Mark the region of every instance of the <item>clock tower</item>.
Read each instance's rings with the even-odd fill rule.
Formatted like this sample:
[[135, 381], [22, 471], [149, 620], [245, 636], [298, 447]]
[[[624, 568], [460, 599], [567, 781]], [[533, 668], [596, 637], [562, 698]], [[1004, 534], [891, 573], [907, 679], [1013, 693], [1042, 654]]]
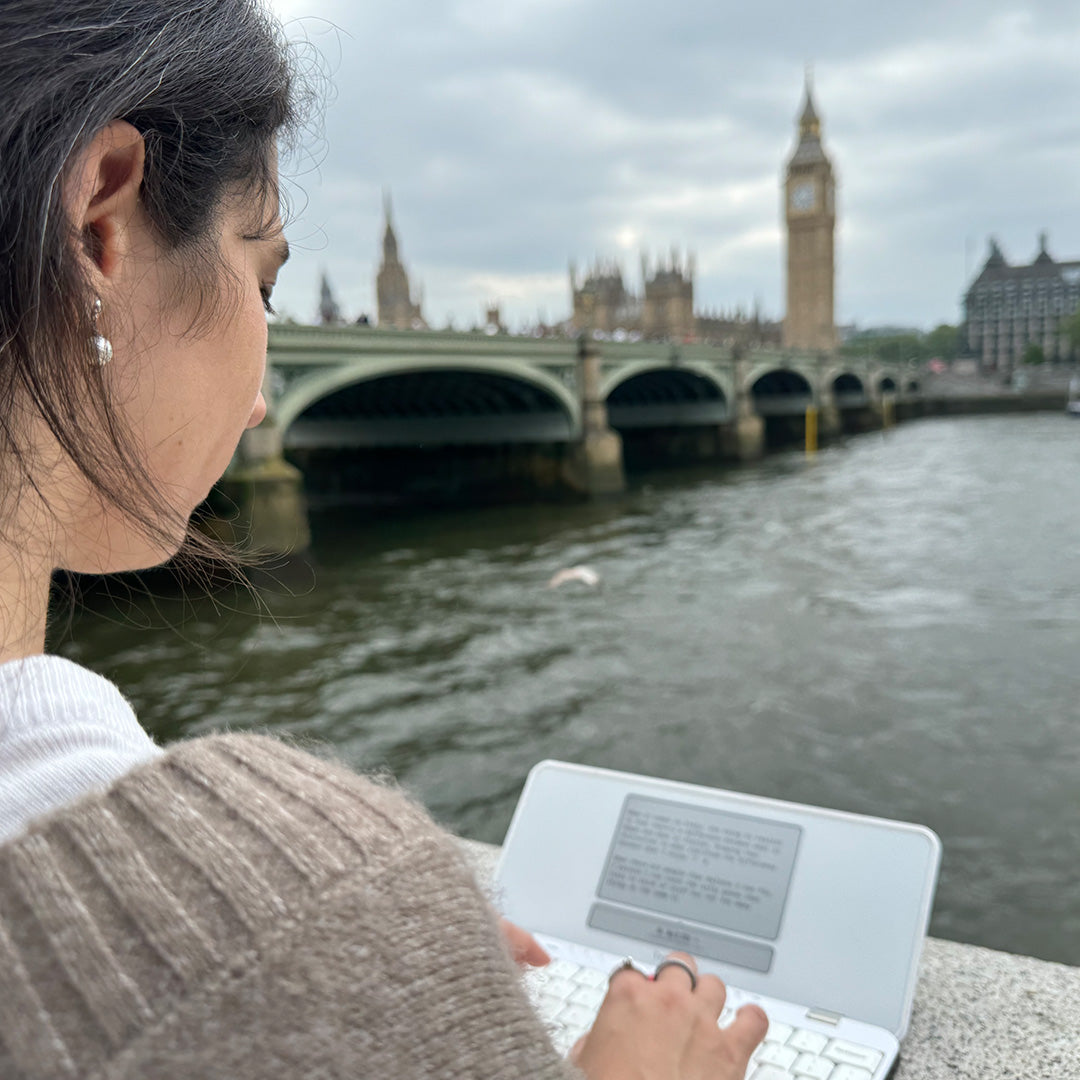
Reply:
[[787, 165], [784, 186], [784, 202], [787, 231], [786, 310], [783, 326], [783, 345], [789, 348], [831, 352], [836, 346], [834, 291], [835, 273], [835, 181], [831, 164], [822, 147], [820, 119], [814, 104], [809, 74], [806, 85], [804, 106], [799, 121], [799, 141]]

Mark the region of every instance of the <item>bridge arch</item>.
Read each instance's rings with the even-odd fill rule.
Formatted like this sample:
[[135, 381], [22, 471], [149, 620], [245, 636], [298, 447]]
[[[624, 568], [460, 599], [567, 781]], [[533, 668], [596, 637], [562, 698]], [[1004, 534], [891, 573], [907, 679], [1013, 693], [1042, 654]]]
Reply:
[[666, 360], [645, 360], [626, 364], [615, 370], [608, 373], [602, 382], [601, 391], [602, 396], [607, 399], [616, 388], [634, 378], [647, 372], [667, 372], [676, 371], [692, 373], [712, 384], [719, 390], [724, 399], [730, 402], [736, 398], [737, 388], [731, 373], [715, 366], [690, 361], [674, 364]]
[[787, 368], [773, 368], [758, 375], [750, 385], [750, 395], [754, 403], [755, 411], [761, 416], [804, 416], [807, 408], [814, 402], [813, 388], [806, 377], [797, 371]]
[[306, 378], [279, 401], [273, 415], [286, 447], [336, 446], [341, 447], [406, 446], [421, 442], [455, 445], [571, 441], [580, 432], [580, 410], [575, 395], [555, 377], [517, 362], [465, 357], [440, 362], [429, 358], [403, 364], [400, 358], [369, 360]]
[[606, 401], [609, 425], [617, 430], [649, 428], [668, 428], [716, 425], [724, 423], [730, 418], [729, 395], [713, 371], [695, 366], [645, 363], [622, 370], [608, 380], [601, 391]]
[[898, 385], [895, 379], [890, 375], [885, 374], [879, 377], [877, 389], [879, 394], [894, 393], [898, 392]]
[[765, 446], [776, 448], [803, 442], [806, 436], [805, 418], [807, 410], [815, 401], [814, 388], [805, 375], [794, 369], [773, 367], [763, 371], [758, 370], [748, 388], [755, 412], [764, 422]]
[[869, 404], [869, 397], [865, 385], [860, 377], [849, 371], [842, 371], [834, 376], [829, 384], [834, 404], [841, 410], [863, 408]]

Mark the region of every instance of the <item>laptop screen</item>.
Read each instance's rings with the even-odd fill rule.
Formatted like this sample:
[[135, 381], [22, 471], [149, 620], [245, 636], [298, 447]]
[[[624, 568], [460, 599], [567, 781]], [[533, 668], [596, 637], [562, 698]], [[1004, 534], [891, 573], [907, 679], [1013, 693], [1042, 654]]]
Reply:
[[[626, 796], [597, 890], [597, 898], [613, 903], [597, 903], [590, 909], [589, 926], [763, 972], [770, 970], [773, 948], [721, 934], [689, 929], [683, 920], [772, 941], [778, 936], [801, 831], [800, 826], [640, 795]], [[675, 919], [649, 917], [626, 911], [619, 904]]]

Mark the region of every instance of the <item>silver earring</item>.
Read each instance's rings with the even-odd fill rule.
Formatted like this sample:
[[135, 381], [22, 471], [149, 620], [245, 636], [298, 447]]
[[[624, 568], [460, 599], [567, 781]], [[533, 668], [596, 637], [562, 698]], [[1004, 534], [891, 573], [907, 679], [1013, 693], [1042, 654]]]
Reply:
[[95, 298], [92, 315], [95, 332], [93, 339], [93, 344], [95, 351], [98, 366], [105, 366], [113, 359], [113, 348], [111, 342], [104, 336], [96, 332], [99, 318], [102, 310], [102, 303], [100, 298]]

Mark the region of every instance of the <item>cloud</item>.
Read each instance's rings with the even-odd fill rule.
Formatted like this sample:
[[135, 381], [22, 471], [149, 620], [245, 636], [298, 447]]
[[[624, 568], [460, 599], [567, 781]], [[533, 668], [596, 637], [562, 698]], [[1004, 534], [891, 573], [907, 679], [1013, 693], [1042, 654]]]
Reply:
[[292, 28], [308, 34], [335, 69], [336, 97], [326, 115], [327, 148], [319, 172], [302, 180], [308, 203], [289, 234], [303, 239], [279, 286], [282, 307], [308, 317], [315, 309], [319, 270], [325, 268], [349, 311], [370, 310], [381, 226], [381, 189], [392, 186], [405, 259], [426, 286], [428, 310], [436, 324], [449, 312], [466, 324], [501, 290], [510, 320], [568, 313], [566, 260], [617, 255], [636, 268], [638, 249], [667, 252], [673, 244], [698, 252], [700, 305], [729, 307], [758, 298], [772, 315], [781, 315], [783, 244], [779, 187], [784, 160], [792, 148], [805, 59], [812, 56], [826, 142], [839, 174], [838, 315], [843, 320], [929, 325], [959, 316], [958, 299], [991, 231], [1017, 259], [1031, 256], [1039, 228], [1050, 228], [1052, 249], [1063, 257], [1080, 254], [1080, 122], [1079, 9], [1067, 3], [979, 0], [875, 6], [841, 0], [827, 6], [768, 0], [757, 3], [621, 0], [399, 0], [395, 5], [281, 0], [279, 8], [291, 16], [317, 15], [341, 27], [301, 18]]

